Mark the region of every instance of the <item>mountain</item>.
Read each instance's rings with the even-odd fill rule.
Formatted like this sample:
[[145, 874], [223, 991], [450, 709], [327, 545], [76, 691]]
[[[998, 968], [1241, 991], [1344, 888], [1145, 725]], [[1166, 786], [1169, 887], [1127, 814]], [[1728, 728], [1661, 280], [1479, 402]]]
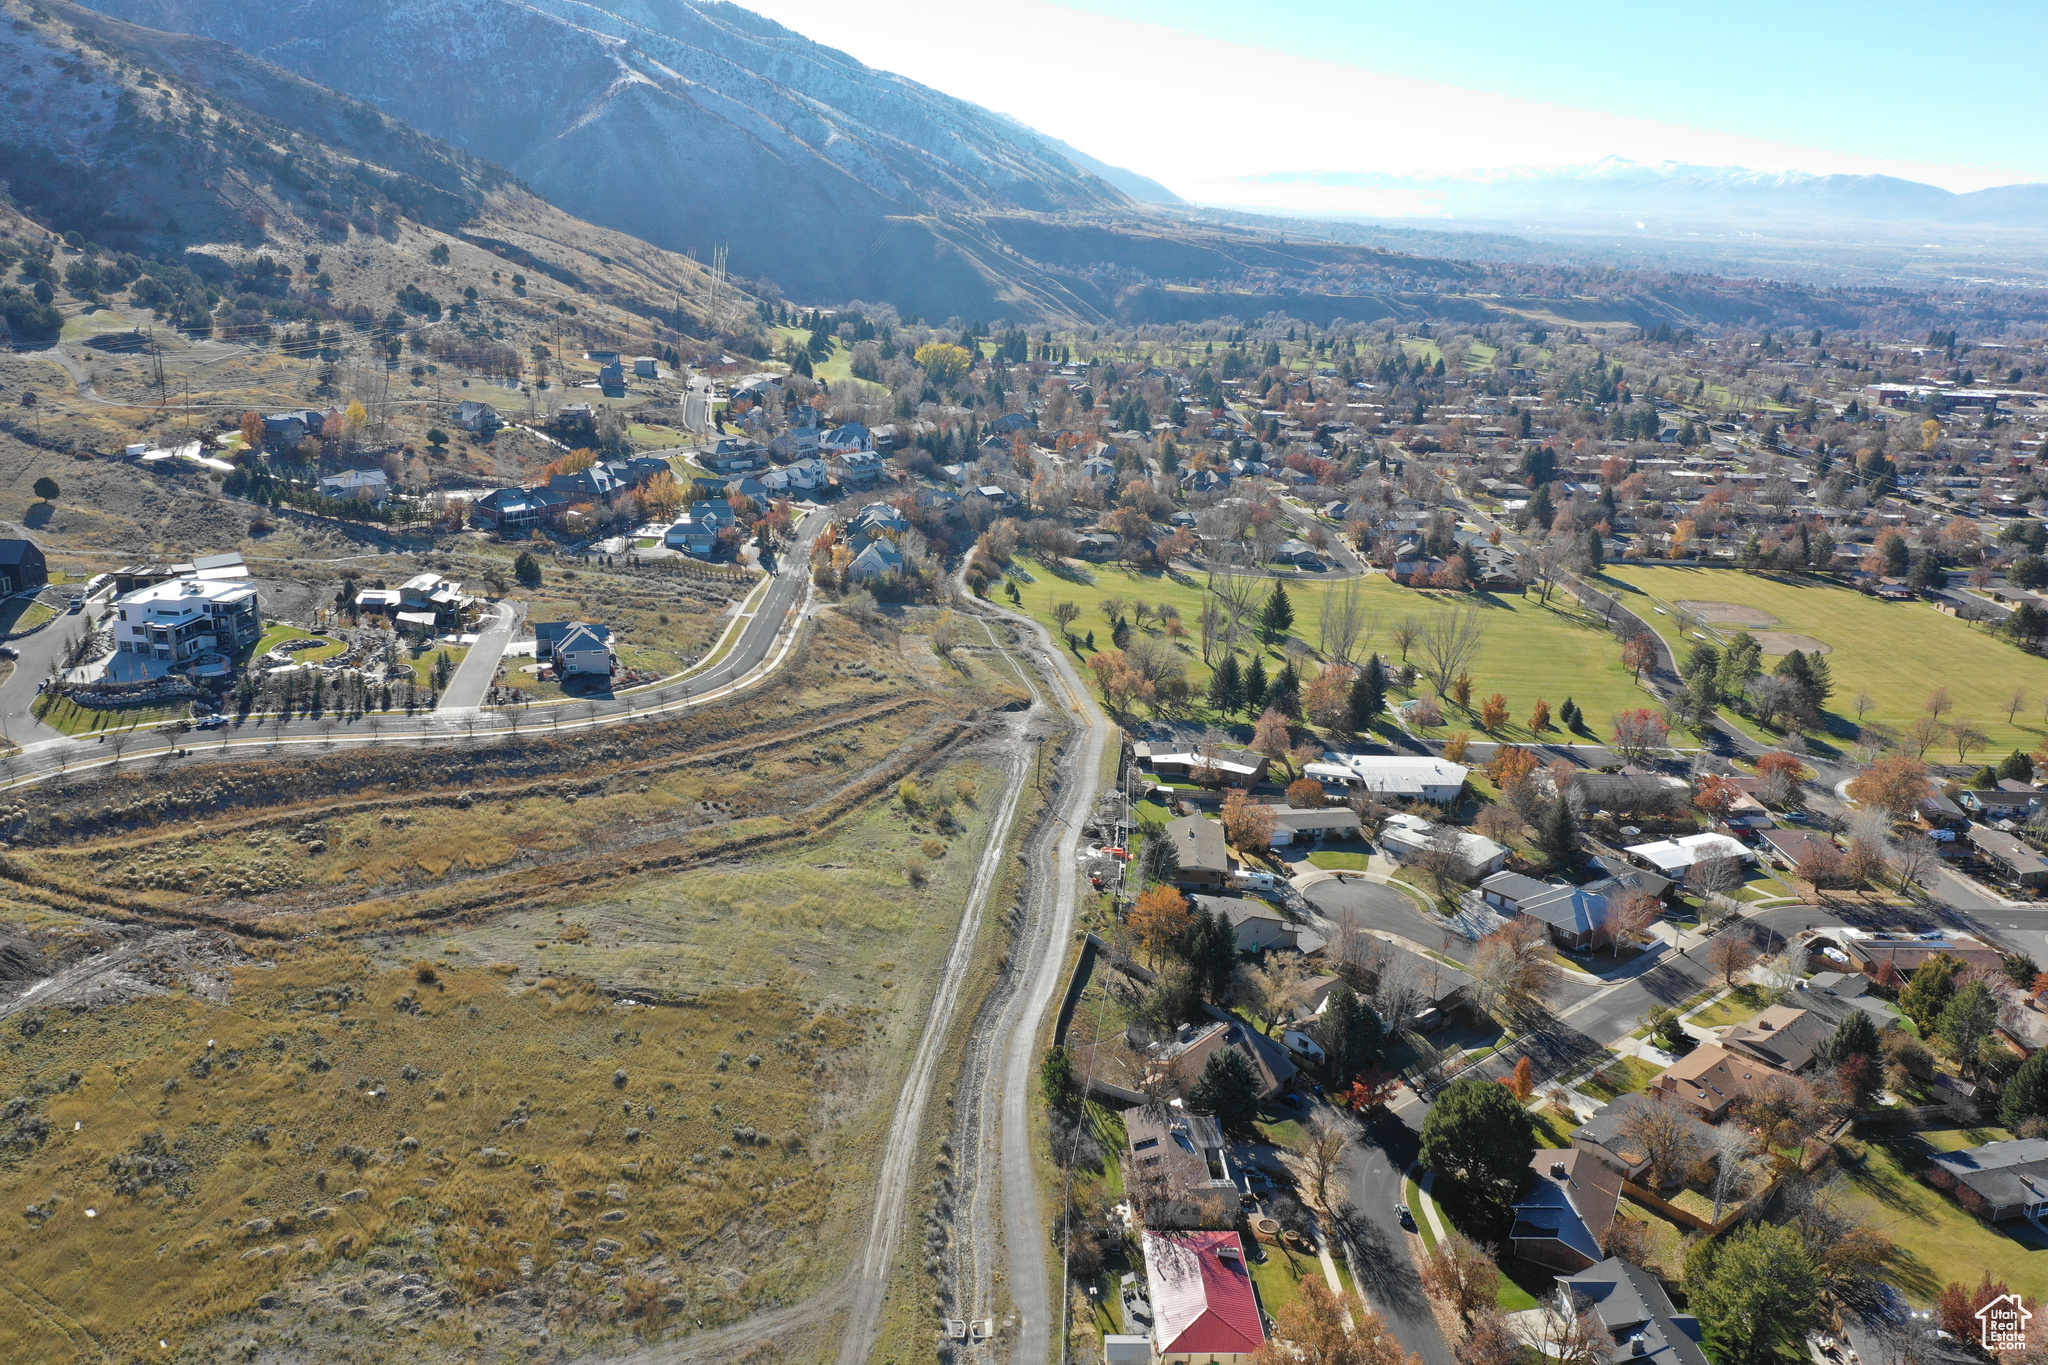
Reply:
[[[534, 195], [501, 168], [438, 141], [383, 113], [211, 39], [147, 30], [59, 0], [42, 0], [0, 29], [0, 59], [9, 69], [9, 120], [0, 123], [0, 159], [7, 196], [36, 224], [136, 261], [182, 261], [180, 318], [203, 325], [206, 313], [187, 308], [199, 283], [240, 286], [259, 256], [287, 262], [319, 252], [332, 285], [299, 290], [285, 318], [384, 317], [393, 307], [424, 317], [429, 293], [450, 301], [478, 284], [503, 297], [496, 331], [541, 332], [565, 325], [619, 328], [704, 307], [711, 281], [699, 263], [573, 217]], [[279, 276], [263, 275], [257, 293], [282, 298], [295, 270], [288, 265]], [[517, 271], [533, 275], [530, 290], [496, 283]]]
[[1013, 260], [973, 224], [977, 213], [1116, 213], [1134, 207], [1125, 195], [1037, 137], [988, 111], [862, 64], [734, 5], [686, 0], [310, 0], [255, 6], [235, 0], [99, 0], [100, 11], [155, 28], [207, 35], [357, 98], [511, 172], [555, 204], [667, 248], [706, 257], [724, 243], [735, 274], [769, 279], [796, 299], [878, 298], [939, 317], [969, 304], [993, 311], [1086, 311], [1059, 283]]
[[1585, 221], [1605, 227], [1633, 217], [1690, 218], [1714, 224], [1818, 225], [1845, 218], [1881, 223], [2036, 228], [2048, 203], [2048, 184], [2015, 185], [1961, 194], [1893, 176], [1770, 172], [1672, 162], [1643, 163], [1608, 157], [1587, 165], [1548, 168], [1516, 167], [1433, 176], [1401, 176], [1377, 173], [1305, 171], [1265, 173], [1211, 184], [1206, 197], [1257, 208], [1285, 207], [1322, 214], [1350, 210], [1375, 216], [1450, 216], [1508, 222], [1565, 224]]
[[1021, 121], [1005, 115], [1015, 126], [1022, 128], [1084, 170], [1097, 176], [1139, 203], [1184, 207], [1188, 202], [1157, 181], [1131, 170], [1104, 162], [1059, 139], [1032, 129]]

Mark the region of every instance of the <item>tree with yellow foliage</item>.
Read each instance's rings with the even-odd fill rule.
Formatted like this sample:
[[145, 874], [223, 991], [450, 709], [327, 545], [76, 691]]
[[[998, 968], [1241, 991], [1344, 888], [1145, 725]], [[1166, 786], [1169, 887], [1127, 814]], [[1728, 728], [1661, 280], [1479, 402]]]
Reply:
[[670, 518], [687, 502], [688, 493], [670, 471], [659, 471], [650, 478], [640, 491], [640, 500], [643, 510], [652, 518]]
[[963, 347], [949, 343], [933, 341], [920, 346], [914, 354], [915, 363], [925, 370], [931, 382], [942, 387], [953, 385], [966, 374], [972, 362], [971, 354]]

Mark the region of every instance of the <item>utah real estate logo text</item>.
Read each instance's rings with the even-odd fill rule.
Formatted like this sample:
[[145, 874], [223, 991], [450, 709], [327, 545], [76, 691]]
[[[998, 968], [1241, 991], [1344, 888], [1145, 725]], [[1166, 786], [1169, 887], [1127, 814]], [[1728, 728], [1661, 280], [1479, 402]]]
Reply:
[[2027, 1344], [2027, 1325], [2032, 1316], [2019, 1295], [2008, 1293], [1993, 1300], [1978, 1310], [1976, 1315], [1981, 1325], [1981, 1339], [1984, 1349], [1992, 1353], [2024, 1349]]

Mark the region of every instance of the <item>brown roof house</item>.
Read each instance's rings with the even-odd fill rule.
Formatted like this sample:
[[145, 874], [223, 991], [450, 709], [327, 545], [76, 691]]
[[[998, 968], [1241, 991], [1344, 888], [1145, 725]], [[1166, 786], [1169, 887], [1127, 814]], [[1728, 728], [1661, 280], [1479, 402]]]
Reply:
[[1662, 1073], [1653, 1085], [1705, 1122], [1717, 1124], [1727, 1115], [1730, 1107], [1772, 1079], [1794, 1080], [1787, 1072], [1757, 1059], [1734, 1052], [1716, 1044], [1704, 1044]]
[[1177, 857], [1177, 868], [1171, 879], [1179, 885], [1199, 890], [1221, 890], [1227, 882], [1232, 868], [1221, 823], [1203, 816], [1195, 815], [1170, 820], [1164, 827], [1164, 836], [1171, 842]]
[[1782, 1004], [1770, 1007], [1748, 1021], [1725, 1028], [1719, 1037], [1722, 1047], [1797, 1075], [1813, 1068], [1819, 1053], [1833, 1036], [1837, 1024], [1800, 1005]]
[[1531, 1162], [1536, 1178], [1532, 1187], [1515, 1206], [1510, 1238], [1514, 1254], [1563, 1273], [1574, 1273], [1606, 1260], [1606, 1241], [1617, 1211], [1623, 1178], [1591, 1152], [1575, 1149], [1537, 1151]]
[[1163, 1117], [1148, 1116], [1144, 1105], [1123, 1112], [1128, 1142], [1123, 1166], [1126, 1188], [1135, 1198], [1147, 1228], [1228, 1228], [1236, 1218], [1240, 1199], [1227, 1156], [1228, 1143], [1216, 1119], [1171, 1106]]
[[1175, 1095], [1184, 1100], [1197, 1084], [1211, 1055], [1233, 1048], [1248, 1060], [1262, 1100], [1273, 1100], [1299, 1071], [1280, 1043], [1233, 1019], [1225, 1019], [1203, 1026], [1185, 1023], [1174, 1036], [1148, 1049], [1147, 1060], [1155, 1074], [1165, 1074]]

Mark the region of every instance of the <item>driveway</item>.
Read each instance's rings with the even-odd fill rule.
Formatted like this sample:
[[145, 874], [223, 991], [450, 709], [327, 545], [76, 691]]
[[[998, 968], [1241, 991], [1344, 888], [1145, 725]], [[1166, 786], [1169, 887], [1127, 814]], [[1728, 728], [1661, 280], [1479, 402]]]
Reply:
[[494, 618], [491, 624], [479, 632], [479, 638], [462, 660], [442, 697], [438, 712], [479, 708], [493, 681], [504, 651], [510, 642], [516, 615], [512, 603], [500, 602], [494, 606]]
[[1474, 945], [1448, 928], [1445, 924], [1421, 913], [1405, 893], [1391, 886], [1355, 877], [1317, 882], [1301, 893], [1316, 911], [1339, 925], [1354, 924], [1360, 929], [1389, 933], [1445, 954], [1462, 963], [1469, 962]]
[[36, 632], [11, 642], [20, 654], [4, 683], [0, 683], [0, 731], [7, 740], [24, 747], [35, 742], [63, 738], [60, 732], [36, 719], [32, 709], [40, 687], [73, 639], [87, 629], [86, 620], [92, 606], [77, 615], [64, 611], [70, 592], [65, 589], [46, 589], [42, 597], [59, 611], [59, 616]]

